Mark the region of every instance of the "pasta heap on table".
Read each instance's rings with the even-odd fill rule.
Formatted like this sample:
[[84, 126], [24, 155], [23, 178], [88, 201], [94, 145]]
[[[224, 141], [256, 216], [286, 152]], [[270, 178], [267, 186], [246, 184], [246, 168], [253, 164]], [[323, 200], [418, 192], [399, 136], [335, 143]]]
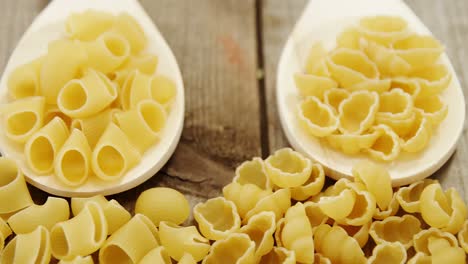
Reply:
[[24, 153], [29, 168], [38, 175], [54, 174], [59, 181], [68, 186], [78, 186], [84, 184], [89, 176], [94, 175], [105, 181], [117, 180], [138, 163], [146, 150], [157, 143], [176, 94], [175, 82], [166, 77], [156, 73], [158, 58], [146, 51], [147, 39], [143, 30], [133, 17], [124, 13], [117, 15], [90, 10], [73, 14], [66, 21], [67, 36], [50, 43], [46, 54], [26, 64], [17, 67], [9, 76], [7, 85], [11, 102], [1, 107], [3, 118], [5, 134], [10, 140], [24, 146]]
[[396, 159], [401, 151], [410, 152], [420, 152], [428, 145], [433, 131], [444, 119], [448, 112], [447, 104], [439, 96], [449, 85], [451, 81], [450, 70], [439, 59], [444, 50], [442, 45], [431, 36], [414, 33], [409, 29], [406, 21], [399, 17], [387, 16], [364, 17], [354, 26], [346, 29], [337, 37], [335, 48], [330, 51], [326, 50], [321, 43], [313, 43], [303, 71], [294, 75], [295, 83], [302, 99], [298, 106], [298, 120], [303, 129], [312, 136], [324, 139], [330, 146], [347, 154], [366, 153], [376, 160], [388, 161]]
[[384, 168], [371, 162], [359, 162], [353, 169], [354, 180], [342, 179], [324, 189], [325, 175], [322, 166], [309, 160], [299, 153], [288, 148], [277, 151], [265, 160], [258, 158], [245, 162], [237, 168], [232, 182], [223, 188], [222, 195], [197, 204], [192, 211], [197, 225], [185, 224], [190, 213], [190, 206], [185, 196], [174, 189], [159, 187], [146, 190], [137, 198], [134, 217], [114, 199], [109, 201], [103, 196], [71, 199], [71, 217], [68, 201], [50, 196], [44, 205], [33, 204], [22, 173], [12, 160], [0, 157], [0, 263], [47, 263], [55, 258], [62, 263], [92, 263], [97, 260], [101, 263], [130, 263], [187, 264], [201, 263], [206, 264], [291, 264], [298, 263], [313, 264], [358, 264], [397, 263], [422, 264], [463, 264], [468, 252], [468, 225], [466, 204], [454, 188], [443, 190], [437, 180], [427, 179], [415, 182], [411, 185], [393, 189], [390, 176]]

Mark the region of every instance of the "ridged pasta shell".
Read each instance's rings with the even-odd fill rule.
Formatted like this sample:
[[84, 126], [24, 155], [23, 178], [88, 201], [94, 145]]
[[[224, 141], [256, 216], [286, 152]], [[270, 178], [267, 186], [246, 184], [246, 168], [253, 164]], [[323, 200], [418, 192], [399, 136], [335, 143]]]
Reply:
[[400, 57], [391, 49], [380, 44], [378, 44], [372, 41], [360, 41], [361, 49], [363, 49], [369, 58], [376, 63], [380, 73], [384, 76], [390, 77], [399, 76], [406, 76], [411, 70], [411, 65], [404, 60]]
[[448, 113], [448, 107], [446, 103], [439, 96], [435, 95], [435, 96], [426, 97], [415, 100], [415, 107], [416, 111], [420, 112], [421, 115], [429, 120], [433, 126], [436, 126], [442, 122], [446, 117]]
[[369, 221], [369, 222], [361, 226], [356, 226], [340, 224], [338, 222], [334, 222], [333, 225], [334, 227], [335, 225], [339, 226], [345, 230], [349, 236], [355, 239], [358, 243], [361, 248], [363, 248], [366, 244], [368, 240], [369, 236], [369, 231], [372, 221]]
[[285, 220], [286, 219], [282, 218], [278, 220], [276, 224], [276, 229], [274, 235], [275, 240], [276, 244], [276, 246], [281, 247], [283, 247], [284, 246], [282, 240], [282, 232], [285, 224]]
[[398, 211], [400, 207], [400, 204], [397, 198], [398, 194], [397, 192], [394, 192], [391, 200], [389, 206], [384, 210], [382, 210], [378, 207], [377, 207], [374, 213], [373, 218], [378, 220], [382, 220], [390, 216], [395, 216]]
[[417, 113], [414, 121], [411, 125], [408, 133], [401, 138], [401, 147], [404, 151], [409, 152], [417, 152], [425, 148], [429, 144], [430, 138], [432, 134], [432, 124], [428, 118], [418, 113]]
[[270, 252], [262, 257], [259, 263], [260, 264], [295, 264], [296, 262], [295, 252], [282, 247], [274, 247]]
[[312, 196], [318, 194], [322, 189], [324, 185], [325, 181], [325, 174], [322, 166], [318, 163], [313, 163], [311, 173], [308, 180], [301, 186], [291, 188], [291, 198], [297, 201], [302, 201], [306, 200]]
[[[256, 185], [248, 183], [242, 185], [236, 182], [233, 182], [223, 187], [223, 194], [226, 199], [232, 201], [236, 206], [238, 212], [241, 218], [244, 219], [248, 211], [254, 208], [257, 203], [262, 199], [272, 194], [272, 190], [262, 190]], [[248, 197], [248, 199], [245, 198]]]
[[245, 224], [253, 216], [263, 211], [270, 211], [274, 212], [277, 220], [279, 220], [288, 209], [291, 205], [291, 195], [289, 189], [279, 189], [273, 193], [259, 200], [255, 206], [255, 207], [248, 211], [243, 221]]
[[321, 100], [322, 100], [326, 91], [333, 88], [337, 88], [338, 84], [331, 78], [322, 76], [308, 74], [296, 73], [294, 77], [295, 84], [301, 96], [304, 97], [314, 96]]
[[312, 263], [317, 264], [332, 264], [331, 260], [328, 258], [319, 253], [315, 253], [314, 256], [314, 262]]
[[421, 222], [417, 218], [412, 215], [403, 215], [402, 217], [394, 216], [389, 217], [381, 221], [377, 221], [373, 222], [370, 228], [369, 233], [373, 239], [377, 243], [375, 244], [380, 244], [388, 242], [399, 242], [404, 245], [406, 249], [410, 248], [413, 244], [413, 236], [417, 234], [421, 231]]
[[[465, 251], [467, 254], [468, 252], [468, 220], [465, 220], [464, 224], [463, 224], [462, 228], [459, 232], [457, 236], [458, 236], [458, 241], [460, 245]], [[0, 226], [1, 228], [1, 224], [0, 222]], [[1, 219], [0, 221], [1, 223]]]
[[420, 200], [421, 194], [425, 187], [429, 185], [434, 183], [438, 183], [438, 180], [429, 179], [425, 179], [413, 183], [408, 186], [400, 187], [396, 194], [396, 198], [403, 209], [404, 210], [409, 213], [416, 213], [420, 212]]
[[250, 218], [247, 224], [242, 227], [239, 232], [247, 234], [251, 240], [255, 242], [255, 258], [259, 260], [262, 256], [267, 254], [273, 249], [274, 243], [273, 235], [276, 229], [275, 214], [272, 212], [262, 212], [255, 215]]
[[358, 189], [355, 187], [351, 189], [353, 189], [355, 193], [355, 201], [353, 205], [352, 210], [345, 218], [341, 219], [335, 219], [338, 223], [342, 223], [348, 225], [357, 226], [361, 226], [371, 221], [373, 215], [376, 209], [376, 201], [373, 195], [367, 191]]
[[391, 182], [391, 178], [389, 174], [385, 168], [372, 162], [366, 161], [362, 161], [355, 164], [352, 169], [352, 174], [354, 177], [354, 181], [357, 182], [363, 183], [367, 191], [369, 191], [375, 198], [377, 204], [380, 209], [385, 210], [389, 205], [392, 199], [393, 195], [393, 191]]
[[401, 264], [405, 264], [407, 259], [407, 253], [405, 247], [401, 243], [397, 242], [387, 243], [388, 242], [377, 245], [373, 250], [372, 255], [368, 260], [368, 264], [388, 263]]
[[413, 99], [410, 94], [404, 92], [401, 88], [396, 88], [389, 91], [380, 94], [379, 109], [376, 114], [376, 118], [385, 118], [398, 119], [400, 120], [409, 118], [413, 111]]
[[339, 34], [336, 39], [336, 44], [338, 48], [343, 48], [360, 50], [360, 41], [362, 36], [361, 35], [357, 28], [358, 27], [348, 27]]
[[324, 48], [322, 42], [316, 42], [314, 43], [313, 43], [310, 49], [309, 54], [306, 60], [305, 67], [305, 73], [312, 75], [325, 76], [329, 76], [328, 69], [323, 67], [326, 58], [328, 54], [327, 50]]
[[51, 258], [51, 242], [49, 232], [45, 227], [39, 226], [33, 231], [29, 233], [24, 234], [20, 234], [13, 238], [6, 246], [0, 255], [0, 263], [5, 264], [27, 263], [44, 264], [48, 264]]
[[349, 97], [343, 100], [339, 107], [339, 112], [338, 116], [339, 124], [338, 129], [344, 134], [353, 134], [358, 135], [363, 133], [371, 127], [374, 122], [376, 114], [379, 108], [379, 97], [376, 92], [362, 91], [352, 92]]
[[392, 43], [408, 35], [409, 33], [407, 22], [402, 18], [398, 16], [380, 15], [375, 16], [371, 16], [365, 17], [360, 19], [357, 28], [360, 34], [365, 38], [372, 41], [379, 43], [379, 44], [388, 46]]
[[374, 131], [364, 133], [360, 135], [348, 134], [333, 134], [326, 137], [327, 142], [334, 148], [343, 152], [349, 155], [357, 154], [362, 151], [371, 147], [375, 142], [380, 135], [382, 130], [372, 130]]
[[381, 131], [379, 136], [374, 143], [369, 149], [365, 149], [364, 151], [368, 152], [374, 159], [385, 161], [389, 161], [393, 160], [397, 158], [401, 150], [401, 146], [400, 139], [396, 133], [389, 127], [381, 124], [373, 127], [372, 129]]
[[314, 242], [312, 236], [312, 229], [309, 222], [308, 218], [305, 212], [304, 205], [299, 202], [293, 206], [288, 209], [284, 217], [285, 221], [284, 226], [281, 233], [281, 240], [284, 247], [293, 251], [296, 253], [296, 261], [304, 263], [313, 263], [314, 259]]
[[429, 256], [428, 256], [421, 252], [417, 252], [412, 258], [408, 260], [407, 264], [432, 264], [432, 258]]
[[235, 175], [232, 181], [242, 185], [247, 184], [253, 184], [264, 190], [272, 190], [272, 184], [266, 172], [264, 162], [261, 158], [256, 157], [251, 160], [244, 162], [236, 168]]
[[[0, 179], [2, 179], [0, 183], [0, 215], [13, 213], [34, 204], [31, 197], [23, 175], [21, 170], [18, 168], [17, 164], [14, 160], [4, 157], [0, 157]], [[16, 199], [12, 199], [13, 196]]]
[[419, 82], [414, 78], [405, 77], [399, 76], [400, 77], [395, 77], [391, 79], [391, 89], [398, 88], [402, 89], [405, 92], [411, 95], [413, 99], [415, 99], [419, 97], [421, 93], [421, 89], [420, 82]]
[[431, 228], [424, 230], [423, 230], [418, 233], [414, 235], [413, 241], [416, 252], [420, 252], [423, 253], [427, 255], [431, 255], [431, 253], [429, 247], [429, 241], [432, 239], [442, 239], [446, 240], [451, 247], [458, 247], [458, 242], [455, 236], [450, 233], [442, 231], [442, 230], [435, 228], [431, 227]]
[[414, 128], [416, 122], [419, 115], [417, 114], [414, 108], [413, 109], [414, 111], [411, 112], [407, 118], [403, 119], [394, 119], [390, 117], [382, 116], [376, 116], [375, 123], [375, 124], [380, 125], [380, 124], [385, 125], [392, 129], [398, 136], [402, 137], [406, 137], [411, 133]]
[[202, 264], [216, 264], [221, 263], [244, 264], [251, 264], [255, 263], [255, 243], [250, 240], [249, 236], [245, 234], [235, 233], [231, 233], [225, 238], [221, 240], [216, 241], [212, 246], [210, 253], [204, 258]]
[[348, 90], [339, 88], [333, 88], [326, 90], [324, 93], [324, 99], [323, 99], [326, 104], [332, 107], [335, 113], [338, 113], [338, 110], [340, 105], [342, 101], [349, 97], [350, 93]]
[[440, 42], [431, 36], [427, 36], [412, 34], [393, 42], [392, 47], [395, 51], [398, 56], [399, 56], [407, 62], [414, 68], [420, 68], [425, 66], [430, 65], [435, 63], [442, 53], [444, 49]]
[[419, 97], [424, 97], [436, 95], [440, 94], [443, 91], [450, 85], [452, 79], [452, 75], [446, 65], [442, 64], [435, 64], [433, 65], [423, 67], [425, 68], [418, 69], [410, 73], [410, 77], [414, 79], [420, 86], [421, 90]]
[[231, 233], [238, 231], [241, 225], [241, 220], [236, 208], [236, 205], [231, 201], [227, 200], [223, 197], [218, 197], [207, 200], [206, 202], [197, 204], [193, 210], [193, 215], [199, 226], [200, 232], [207, 238], [213, 240], [218, 240], [226, 238]]
[[309, 220], [309, 223], [312, 229], [322, 224], [325, 224], [329, 219], [329, 217], [322, 212], [318, 203], [312, 201], [308, 201], [304, 203], [304, 208], [307, 216]]
[[352, 190], [346, 189], [335, 196], [324, 196], [320, 198], [319, 202], [320, 210], [326, 215], [334, 220], [346, 218], [352, 211], [355, 203], [356, 193]]
[[321, 102], [316, 96], [311, 96], [304, 99], [298, 106], [298, 119], [301, 126], [311, 135], [317, 137], [323, 137], [331, 134], [338, 128], [339, 122], [333, 110], [330, 106], [326, 104]]
[[265, 160], [265, 165], [266, 171], [269, 177], [273, 184], [282, 188], [286, 188], [295, 187], [299, 186], [305, 183], [309, 177], [311, 173], [312, 168], [312, 164], [311, 160], [307, 158], [300, 153], [296, 152], [289, 148], [284, 148], [276, 151]]

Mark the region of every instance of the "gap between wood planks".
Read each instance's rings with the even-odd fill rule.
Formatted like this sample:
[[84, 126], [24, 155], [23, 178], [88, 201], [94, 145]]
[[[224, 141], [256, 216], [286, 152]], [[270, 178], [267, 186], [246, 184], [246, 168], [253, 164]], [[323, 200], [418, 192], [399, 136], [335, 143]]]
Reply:
[[257, 69], [258, 91], [259, 95], [260, 131], [261, 155], [263, 159], [270, 155], [269, 146], [268, 120], [267, 111], [266, 87], [265, 82], [264, 56], [263, 43], [262, 2], [262, 0], [255, 0], [255, 7], [256, 11], [255, 15], [256, 33]]

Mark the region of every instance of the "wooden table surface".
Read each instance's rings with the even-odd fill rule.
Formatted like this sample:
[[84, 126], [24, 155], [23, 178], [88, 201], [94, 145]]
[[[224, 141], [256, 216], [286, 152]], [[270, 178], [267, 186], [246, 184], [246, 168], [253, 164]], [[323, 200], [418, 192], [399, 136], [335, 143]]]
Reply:
[[[185, 125], [180, 142], [173, 156], [163, 170], [140, 186], [112, 197], [133, 211], [135, 200], [142, 191], [155, 186], [168, 186], [179, 190], [186, 194], [192, 204], [220, 194], [222, 187], [232, 179], [235, 167], [242, 162], [256, 156], [265, 157], [277, 149], [288, 145], [281, 128], [275, 103], [275, 78], [279, 55], [287, 37], [307, 0], [222, 0], [141, 0], [142, 5], [155, 22], [175, 54], [181, 69], [185, 85], [186, 99]], [[466, 96], [468, 92], [468, 23], [468, 0], [407, 0], [408, 4], [421, 19], [446, 46], [446, 50], [454, 65]], [[11, 53], [19, 39], [37, 14], [47, 5], [47, 0], [2, 0], [0, 7], [0, 68], [2, 72]], [[439, 179], [445, 187], [455, 187], [468, 203], [468, 182], [465, 178], [464, 164], [468, 164], [468, 135], [465, 128], [456, 153], [433, 177]], [[30, 186], [34, 201], [42, 203], [47, 199], [47, 194]]]

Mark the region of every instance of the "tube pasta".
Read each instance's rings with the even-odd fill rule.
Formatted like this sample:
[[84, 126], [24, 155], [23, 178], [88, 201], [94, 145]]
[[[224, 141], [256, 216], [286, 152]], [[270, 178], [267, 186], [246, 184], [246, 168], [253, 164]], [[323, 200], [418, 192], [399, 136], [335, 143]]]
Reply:
[[156, 102], [151, 100], [145, 100], [138, 103], [135, 108], [121, 113], [116, 114], [117, 123], [133, 145], [142, 153], [145, 151], [157, 141], [166, 122], [166, 113], [162, 106]]
[[159, 226], [159, 234], [161, 243], [167, 250], [168, 255], [177, 261], [180, 261], [185, 253], [189, 253], [196, 262], [200, 261], [207, 255], [210, 250], [209, 240], [202, 236], [198, 231], [195, 226], [181, 227], [174, 224], [168, 222], [162, 221]]
[[115, 17], [111, 14], [105, 12], [94, 10], [88, 10], [78, 13], [73, 13], [67, 18], [66, 23], [66, 30], [69, 35], [73, 38], [85, 41], [89, 41], [95, 39], [100, 35], [111, 28], [114, 23]]
[[42, 205], [32, 205], [21, 211], [15, 214], [8, 219], [8, 223], [14, 233], [19, 234], [23, 234], [33, 232], [37, 227], [42, 226], [46, 228], [47, 230], [51, 230], [53, 226], [59, 222], [65, 221], [69, 219], [69, 206], [67, 201], [62, 198], [48, 197], [47, 201]]
[[416, 111], [418, 111], [421, 115], [429, 120], [433, 126], [440, 124], [446, 117], [448, 113], [448, 107], [446, 103], [441, 100], [439, 96], [431, 96], [415, 100], [415, 105]]
[[120, 262], [127, 263], [138, 263], [150, 251], [160, 245], [158, 231], [150, 219], [141, 214], [136, 214], [133, 218], [109, 237], [99, 251], [99, 262], [104, 264]]
[[71, 260], [61, 260], [57, 263], [62, 264], [94, 264], [94, 262], [91, 256], [87, 256], [83, 257], [82, 256], [78, 256]]
[[151, 264], [155, 263], [160, 264], [171, 264], [172, 262], [170, 257], [165, 247], [163, 246], [158, 246], [147, 253], [138, 263], [141, 264]]
[[73, 129], [70, 135], [58, 152], [54, 161], [55, 176], [64, 184], [70, 186], [78, 186], [84, 183], [87, 179], [90, 173], [91, 149], [85, 136], [79, 129]]
[[9, 96], [14, 99], [19, 99], [39, 95], [40, 87], [40, 82], [39, 78], [43, 57], [38, 58], [26, 64], [21, 65], [14, 69], [8, 78], [7, 82], [8, 92]]
[[60, 110], [67, 115], [74, 118], [78, 118], [87, 117], [99, 113], [111, 104], [117, 97], [117, 91], [115, 85], [103, 74], [92, 69], [85, 70], [84, 76], [80, 79], [74, 79], [66, 83], [59, 93], [58, 92], [57, 104]]
[[48, 105], [45, 110], [43, 121], [43, 124], [46, 124], [56, 117], [58, 117], [62, 119], [65, 123], [67, 127], [70, 127], [72, 123], [72, 119], [68, 116], [61, 112], [56, 105], [50, 106], [52, 105]]
[[29, 233], [25, 234], [20, 234], [11, 240], [0, 255], [0, 263], [4, 264], [23, 263], [30, 263], [45, 264], [49, 263], [51, 256], [51, 247], [50, 236], [48, 231], [44, 226], [39, 226], [33, 231]]
[[372, 16], [363, 18], [359, 20], [358, 29], [359, 33], [366, 39], [374, 41], [383, 45], [388, 46], [398, 40], [403, 38], [409, 34], [407, 22], [400, 17], [396, 16], [379, 15], [377, 16]]
[[[337, 226], [332, 227], [326, 224], [323, 224], [316, 228], [314, 232], [314, 241], [315, 251], [321, 254], [325, 257], [329, 259], [333, 263], [341, 264], [342, 263], [366, 263], [366, 258], [364, 254], [357, 241], [349, 236], [347, 234], [341, 227]], [[339, 247], [337, 247], [336, 241], [340, 243]]]
[[328, 105], [324, 103], [320, 102], [318, 98], [314, 96], [310, 96], [303, 100], [298, 106], [298, 119], [303, 128], [310, 134], [317, 137], [323, 137], [331, 134], [337, 129], [339, 125], [339, 121], [335, 115], [332, 108]]
[[255, 243], [249, 239], [249, 236], [245, 234], [233, 233], [224, 238], [213, 243], [212, 248], [210, 252], [203, 261], [202, 264], [226, 263], [227, 264], [247, 264], [255, 262], [255, 258], [254, 254], [255, 250]]
[[[86, 256], [98, 250], [103, 244], [107, 237], [108, 230], [107, 223], [103, 210], [97, 203], [93, 202], [86, 204], [85, 208], [77, 215], [69, 220], [57, 223], [51, 230], [51, 247], [53, 256], [58, 259], [70, 260], [77, 256]], [[79, 233], [75, 231], [80, 230]]]
[[380, 101], [379, 96], [376, 92], [362, 91], [352, 92], [349, 97], [343, 100], [339, 107], [338, 114], [339, 125], [338, 128], [343, 134], [361, 134], [365, 131], [371, 127], [375, 119], [376, 114], [379, 108]]
[[[43, 60], [40, 75], [40, 94], [44, 96], [48, 104], [56, 104], [58, 95], [64, 85], [71, 80], [76, 78], [80, 75], [82, 68], [86, 65], [87, 56], [82, 46], [72, 40], [63, 39], [57, 40], [49, 44], [47, 54]], [[65, 60], [62, 58], [68, 58]]]
[[426, 255], [431, 255], [429, 244], [430, 240], [437, 239], [442, 239], [446, 241], [450, 247], [458, 247], [458, 242], [455, 236], [450, 233], [442, 231], [439, 229], [430, 227], [432, 228], [423, 230], [416, 234], [414, 236], [413, 240], [414, 244], [414, 248], [416, 252], [420, 252]]
[[259, 264], [292, 264], [296, 263], [295, 252], [282, 247], [274, 247], [269, 253], [263, 256], [260, 260]]
[[421, 194], [425, 187], [429, 185], [434, 183], [438, 183], [438, 180], [429, 179], [425, 179], [413, 183], [408, 186], [402, 187], [396, 192], [396, 198], [401, 206], [403, 210], [409, 213], [416, 213], [420, 212], [420, 200]]
[[145, 91], [149, 90], [151, 80], [150, 76], [142, 73], [138, 70], [133, 70], [127, 75], [123, 83], [119, 94], [118, 99], [123, 110], [129, 110], [131, 107], [131, 97], [134, 90], [140, 90]]
[[391, 182], [391, 178], [389, 174], [384, 167], [378, 165], [367, 161], [363, 161], [354, 165], [352, 169], [352, 173], [356, 182], [360, 182], [364, 184], [366, 188], [375, 198], [377, 204], [380, 209], [383, 210], [387, 209], [391, 201], [393, 196], [393, 192]]
[[314, 96], [321, 100], [322, 100], [326, 91], [333, 88], [337, 88], [338, 84], [332, 78], [321, 76], [316, 75], [306, 74], [299, 73], [294, 75], [295, 84], [301, 96], [305, 97]]
[[184, 254], [180, 260], [179, 260], [178, 264], [195, 264], [197, 263], [191, 255], [187, 253], [184, 253]]
[[298, 201], [302, 201], [306, 200], [312, 196], [318, 194], [322, 189], [324, 185], [325, 181], [325, 174], [322, 166], [318, 163], [313, 163], [311, 173], [308, 180], [301, 186], [291, 188], [291, 198]]
[[109, 124], [96, 144], [92, 154], [92, 167], [95, 174], [101, 179], [107, 181], [116, 180], [120, 178], [132, 167], [139, 162], [141, 158], [140, 153], [133, 147], [125, 133], [113, 123], [109, 123]]
[[32, 135], [41, 128], [43, 124], [45, 105], [45, 97], [37, 96], [20, 99], [3, 106], [0, 110], [0, 113], [4, 114], [3, 126], [5, 127], [5, 135], [10, 139], [16, 142], [23, 143], [29, 139]]
[[324, 102], [328, 105], [332, 107], [334, 111], [334, 113], [338, 113], [338, 110], [340, 105], [342, 101], [349, 97], [350, 93], [349, 91], [345, 89], [336, 88], [332, 88], [325, 91], [323, 97]]
[[[262, 190], [256, 185], [248, 183], [242, 185], [237, 182], [233, 182], [223, 187], [223, 194], [226, 199], [233, 202], [236, 206], [238, 212], [242, 220], [250, 210], [254, 208], [257, 203], [262, 199], [272, 194], [272, 190]], [[245, 198], [248, 197], [248, 199]]]
[[248, 211], [244, 219], [242, 219], [246, 222], [253, 216], [263, 211], [270, 211], [274, 212], [277, 220], [279, 220], [291, 205], [291, 195], [289, 189], [279, 189], [273, 193], [261, 199], [256, 203], [255, 207]]
[[20, 210], [33, 204], [30, 194], [27, 187], [26, 182], [22, 173], [19, 169], [15, 161], [4, 157], [0, 157], [0, 214], [7, 214], [15, 212]]
[[281, 233], [281, 240], [284, 247], [293, 251], [296, 253], [296, 260], [300, 262], [307, 263], [313, 263], [314, 259], [314, 242], [312, 238], [312, 229], [310, 226], [304, 207], [302, 203], [298, 202], [293, 206], [288, 209], [285, 215], [285, 221], [283, 229]]
[[73, 119], [71, 124], [71, 128], [80, 130], [85, 136], [87, 140], [90, 147], [94, 147], [106, 128], [112, 120], [112, 117], [113, 109], [106, 109], [101, 112], [95, 115], [83, 118]]
[[34, 172], [38, 174], [46, 174], [53, 171], [57, 153], [68, 138], [69, 134], [68, 128], [62, 119], [56, 116], [55, 118], [32, 135], [25, 144], [25, 154], [27, 163]]
[[152, 54], [142, 53], [144, 54], [134, 56], [130, 56], [127, 61], [124, 62], [117, 70], [114, 74], [114, 78], [111, 78], [115, 81], [121, 86], [122, 86], [127, 76], [133, 71], [137, 70], [141, 73], [149, 75], [154, 75], [156, 71], [158, 63], [158, 57]]
[[239, 232], [242, 233], [247, 234], [252, 241], [255, 242], [255, 258], [258, 259], [267, 254], [273, 249], [274, 243], [273, 235], [276, 229], [275, 214], [272, 212], [262, 212], [253, 216], [249, 219], [248, 223], [241, 228]]
[[389, 127], [381, 124], [373, 127], [372, 130], [379, 130], [380, 134], [374, 143], [370, 148], [363, 150], [368, 153], [374, 158], [378, 160], [387, 161], [395, 160], [398, 156], [401, 150], [401, 144], [400, 139], [396, 133]]
[[260, 158], [255, 157], [252, 160], [244, 162], [236, 168], [235, 175], [232, 181], [242, 185], [249, 184], [253, 184], [257, 186], [263, 190], [272, 190], [272, 185], [269, 178], [266, 173], [265, 168], [264, 161]]
[[421, 215], [425, 222], [432, 227], [441, 228], [441, 230], [454, 234], [458, 232], [463, 226], [464, 221], [467, 217], [468, 212], [465, 203], [455, 188], [449, 188], [444, 192], [438, 182], [425, 187], [421, 194], [420, 203]]
[[312, 164], [310, 160], [306, 158], [300, 153], [296, 152], [289, 148], [285, 148], [276, 151], [276, 152], [265, 160], [265, 165], [266, 171], [271, 181], [276, 185], [283, 188], [294, 187], [300, 186], [306, 182], [309, 177], [311, 173], [312, 168]]
[[413, 244], [413, 236], [417, 234], [422, 230], [420, 221], [415, 217], [411, 215], [403, 215], [402, 217], [394, 216], [389, 217], [381, 221], [377, 221], [373, 222], [370, 228], [369, 233], [373, 239], [377, 243], [375, 244], [380, 244], [388, 242], [400, 242], [406, 249], [410, 248]]
[[12, 234], [12, 231], [7, 223], [1, 218], [0, 219], [0, 252], [2, 252], [6, 238]]
[[105, 74], [112, 72], [124, 63], [125, 60], [129, 57], [130, 53], [130, 46], [127, 40], [121, 35], [114, 32], [106, 32], [98, 36], [96, 40], [89, 42], [85, 42], [82, 44], [87, 53], [88, 57], [87, 63], [89, 67], [94, 69]]
[[386, 263], [405, 264], [407, 259], [407, 253], [405, 247], [401, 243], [397, 242], [387, 243], [380, 244], [375, 247], [372, 252], [372, 256], [369, 258], [368, 262], [369, 264], [380, 263]]
[[153, 100], [162, 105], [165, 109], [169, 110], [171, 104], [176, 95], [176, 86], [174, 82], [166, 76], [160, 75], [155, 75], [149, 76], [142, 77], [145, 81], [145, 77], [150, 79], [147, 81], [138, 85], [134, 84], [131, 89], [130, 94], [130, 108], [134, 107], [141, 101], [149, 99]]
[[113, 31], [117, 32], [126, 38], [130, 45], [132, 54], [138, 53], [146, 47], [147, 39], [143, 30], [136, 20], [131, 16], [125, 13], [120, 13], [116, 18], [113, 27]]
[[213, 240], [219, 240], [227, 237], [231, 233], [238, 231], [241, 225], [241, 220], [234, 203], [222, 197], [217, 197], [206, 201], [205, 203], [200, 203], [195, 206], [193, 210], [193, 215], [199, 226], [200, 232], [207, 238]]
[[403, 59], [408, 63], [414, 68], [420, 68], [429, 65], [434, 64], [439, 57], [442, 53], [444, 49], [442, 45], [435, 39], [431, 36], [427, 36], [412, 34], [407, 36], [392, 43], [392, 47], [395, 51], [397, 55]]
[[381, 134], [381, 130], [374, 130], [370, 132], [367, 132], [361, 135], [345, 134], [332, 134], [326, 137], [327, 142], [334, 148], [339, 150], [345, 153], [350, 155], [357, 154], [362, 151], [363, 151], [372, 147]]

